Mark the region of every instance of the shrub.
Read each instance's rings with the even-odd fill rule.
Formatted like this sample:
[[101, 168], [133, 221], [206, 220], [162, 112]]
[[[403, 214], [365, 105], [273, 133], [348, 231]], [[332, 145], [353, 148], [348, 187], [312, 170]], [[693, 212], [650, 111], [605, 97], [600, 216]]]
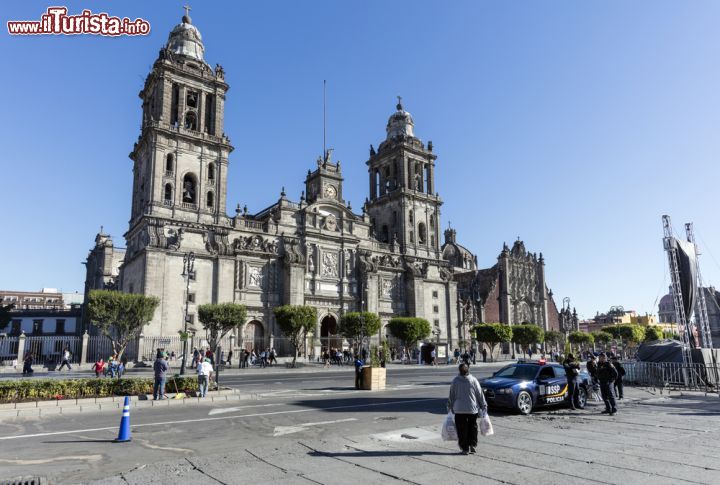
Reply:
[[[36, 379], [6, 380], [0, 381], [0, 402], [64, 399], [73, 399], [91, 397], [104, 397], [134, 395], [151, 394], [153, 389], [153, 378], [127, 378], [119, 379], [81, 378], [79, 379]], [[175, 384], [179, 392], [190, 392], [198, 390], [197, 379], [190, 377], [170, 377], [165, 388], [169, 392], [175, 392]]]

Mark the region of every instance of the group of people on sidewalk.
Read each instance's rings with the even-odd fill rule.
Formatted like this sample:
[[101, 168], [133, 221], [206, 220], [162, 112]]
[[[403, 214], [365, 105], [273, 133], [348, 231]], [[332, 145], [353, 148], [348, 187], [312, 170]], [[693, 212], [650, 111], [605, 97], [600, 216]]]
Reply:
[[[196, 370], [198, 385], [198, 397], [206, 397], [209, 386], [212, 381], [214, 374], [214, 368], [211, 359], [207, 355], [205, 350], [200, 350], [194, 349], [194, 353], [196, 350], [198, 355], [193, 357], [192, 367]], [[161, 400], [166, 399], [165, 389], [167, 382], [167, 374], [170, 369], [169, 362], [169, 354], [161, 349], [157, 349], [156, 358], [153, 365], [154, 378], [153, 393], [153, 400]]]
[[[585, 366], [590, 376], [593, 393], [596, 397], [598, 388], [605, 407], [602, 413], [614, 416], [617, 412], [616, 394], [619, 399], [623, 399], [623, 379], [625, 371], [617, 356], [608, 356], [603, 351], [597, 359], [593, 353]], [[580, 364], [570, 352], [563, 362], [567, 380], [571, 409], [575, 410], [581, 407], [579, 401], [579, 385], [578, 378], [580, 371]]]

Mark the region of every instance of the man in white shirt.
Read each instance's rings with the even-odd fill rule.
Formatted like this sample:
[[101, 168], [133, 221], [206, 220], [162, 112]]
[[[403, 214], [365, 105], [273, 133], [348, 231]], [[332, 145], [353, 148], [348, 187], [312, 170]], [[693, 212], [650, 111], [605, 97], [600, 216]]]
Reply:
[[210, 360], [206, 358], [202, 362], [198, 364], [197, 369], [198, 378], [199, 396], [201, 397], [205, 397], [207, 393], [209, 382], [213, 373], [213, 368]]

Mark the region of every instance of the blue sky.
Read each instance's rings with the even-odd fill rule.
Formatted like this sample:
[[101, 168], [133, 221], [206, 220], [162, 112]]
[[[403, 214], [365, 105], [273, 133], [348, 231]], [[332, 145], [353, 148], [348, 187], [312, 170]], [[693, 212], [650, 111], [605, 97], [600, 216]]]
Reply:
[[[231, 156], [228, 201], [230, 213], [238, 202], [255, 212], [275, 202], [283, 185], [293, 200], [299, 199], [304, 176], [322, 150], [322, 80], [328, 79], [328, 144], [343, 163], [345, 196], [358, 212], [368, 192], [366, 162], [369, 144], [378, 145], [399, 93], [415, 120], [416, 134], [425, 141], [432, 140], [437, 154], [436, 186], [444, 202], [441, 219], [444, 228], [451, 220], [461, 242], [477, 254], [481, 267], [492, 266], [503, 244], [521, 237], [530, 251], [543, 251], [547, 262], [547, 279], [558, 303], [567, 295], [585, 318], [616, 304], [649, 313], [668, 284], [660, 215], [670, 213], [678, 230], [685, 221], [695, 221], [705, 281], [720, 286], [720, 227], [717, 223], [720, 139], [720, 2], [653, 1], [517, 1], [193, 2], [191, 16], [204, 37], [207, 62], [223, 64], [229, 84], [225, 129], [236, 149]], [[153, 28], [148, 37], [47, 36], [10, 38], [4, 26], [7, 20], [36, 20], [52, 4], [18, 0], [3, 5], [0, 47], [4, 62], [0, 84], [4, 106], [2, 118], [3, 236], [0, 240], [0, 289], [30, 290], [48, 287], [83, 291], [85, 257], [101, 224], [120, 243], [128, 226], [132, 178], [129, 154], [138, 135], [141, 116], [138, 92], [171, 28], [181, 20], [183, 2], [68, 2], [70, 14], [83, 9], [148, 20]]]

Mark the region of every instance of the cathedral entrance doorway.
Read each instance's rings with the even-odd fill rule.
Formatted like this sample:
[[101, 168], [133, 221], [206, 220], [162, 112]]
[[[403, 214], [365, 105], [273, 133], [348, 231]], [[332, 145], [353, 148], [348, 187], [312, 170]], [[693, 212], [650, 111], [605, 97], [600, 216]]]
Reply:
[[338, 336], [337, 321], [333, 315], [327, 315], [322, 319], [320, 329], [320, 338], [322, 347], [329, 349], [333, 348], [337, 349], [341, 349], [342, 345], [342, 337]]
[[261, 322], [254, 320], [245, 324], [243, 331], [243, 346], [245, 350], [250, 351], [254, 348], [258, 354], [265, 345], [264, 330]]

